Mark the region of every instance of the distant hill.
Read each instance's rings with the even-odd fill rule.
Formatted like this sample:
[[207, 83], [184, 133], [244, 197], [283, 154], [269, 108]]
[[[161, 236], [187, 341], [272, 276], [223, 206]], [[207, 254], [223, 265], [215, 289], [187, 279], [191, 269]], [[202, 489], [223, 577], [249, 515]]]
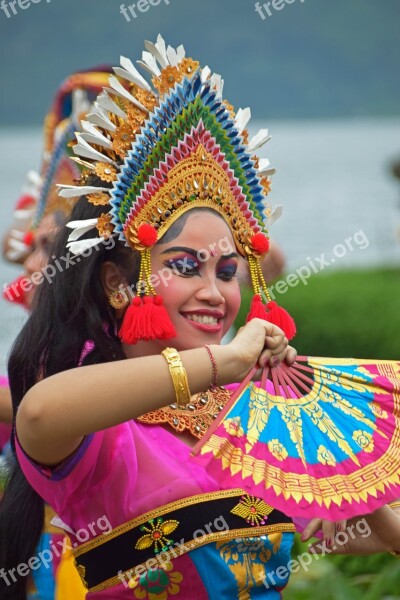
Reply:
[[121, 0], [42, 0], [8, 18], [0, 9], [0, 52], [1, 60], [0, 125], [20, 125], [40, 123], [54, 91], [61, 79], [74, 70], [100, 63], [117, 63], [121, 53], [137, 59], [141, 51], [144, 39], [154, 39], [159, 31], [172, 44], [184, 43], [188, 54], [210, 65], [213, 70], [222, 73], [226, 81], [225, 95], [236, 107], [251, 105], [254, 116], [276, 118], [297, 118], [376, 115], [398, 115], [400, 111], [400, 40], [399, 36], [400, 0], [292, 0], [291, 4], [284, 4], [284, 0], [274, 0], [276, 6], [283, 6], [280, 11], [270, 8], [271, 16], [263, 12], [264, 20], [256, 13], [254, 0], [161, 0], [158, 6], [149, 6], [149, 10], [128, 22], [120, 12]]

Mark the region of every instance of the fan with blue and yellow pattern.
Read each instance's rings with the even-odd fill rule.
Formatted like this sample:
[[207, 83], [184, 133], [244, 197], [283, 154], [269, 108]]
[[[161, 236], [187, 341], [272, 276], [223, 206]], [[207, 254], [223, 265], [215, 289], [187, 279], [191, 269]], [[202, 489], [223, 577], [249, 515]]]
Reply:
[[283, 363], [277, 367], [265, 369], [260, 383], [251, 382], [256, 370], [252, 371], [234, 393], [233, 397], [192, 453], [220, 483], [244, 488], [249, 494], [262, 497], [274, 507], [294, 517], [317, 517], [337, 520], [371, 512], [400, 496], [400, 362], [310, 357], [299, 357], [292, 368]]

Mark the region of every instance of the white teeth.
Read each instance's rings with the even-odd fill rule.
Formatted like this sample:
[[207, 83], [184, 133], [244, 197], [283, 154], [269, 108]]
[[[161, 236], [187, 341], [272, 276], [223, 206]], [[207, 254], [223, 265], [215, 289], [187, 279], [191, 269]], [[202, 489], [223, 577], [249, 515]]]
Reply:
[[204, 324], [216, 324], [218, 323], [218, 319], [214, 317], [206, 315], [199, 315], [193, 314], [191, 315], [187, 315], [186, 318], [192, 321]]

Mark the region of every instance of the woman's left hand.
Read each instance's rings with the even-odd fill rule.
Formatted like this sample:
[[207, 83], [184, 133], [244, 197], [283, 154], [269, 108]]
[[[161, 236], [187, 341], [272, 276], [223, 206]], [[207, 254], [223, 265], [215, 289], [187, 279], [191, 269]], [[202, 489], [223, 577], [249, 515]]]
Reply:
[[309, 545], [310, 552], [318, 554], [359, 554], [363, 555], [384, 552], [396, 552], [400, 550], [400, 508], [391, 509], [387, 504], [369, 515], [353, 518], [348, 521], [331, 522], [326, 520], [314, 519], [307, 525], [301, 536], [302, 541], [309, 541], [317, 532], [322, 530], [323, 539]]

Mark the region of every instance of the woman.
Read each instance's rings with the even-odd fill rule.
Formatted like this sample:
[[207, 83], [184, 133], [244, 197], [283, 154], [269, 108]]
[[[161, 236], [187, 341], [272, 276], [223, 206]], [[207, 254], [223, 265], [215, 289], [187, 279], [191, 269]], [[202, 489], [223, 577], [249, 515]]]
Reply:
[[[160, 92], [160, 104], [128, 59], [116, 71], [134, 82], [130, 92], [123, 92], [115, 80], [109, 80], [114, 91], [99, 98], [99, 109], [78, 140], [76, 152], [83, 156], [86, 169], [80, 189], [66, 188], [65, 193], [84, 196], [75, 207], [69, 229], [62, 228], [52, 253], [61, 258], [67, 246], [75, 256], [67, 256], [70, 266], [41, 291], [35, 310], [17, 341], [10, 362], [10, 379], [16, 419], [16, 447], [18, 462], [2, 506], [1, 564], [9, 598], [23, 598], [23, 579], [10, 575], [18, 563], [28, 564], [41, 530], [43, 499], [54, 508], [64, 529], [70, 533], [79, 571], [93, 598], [145, 598], [161, 600], [171, 597], [186, 599], [279, 597], [288, 577], [278, 577], [272, 587], [263, 585], [269, 570], [288, 563], [294, 528], [291, 519], [268, 506], [267, 499], [251, 499], [241, 490], [222, 489], [218, 482], [190, 460], [190, 449], [229, 399], [229, 389], [221, 387], [243, 378], [254, 364], [292, 363], [296, 355], [283, 331], [267, 319], [279, 321], [290, 337], [294, 332], [293, 321], [272, 302], [265, 308], [256, 292], [249, 321], [226, 347], [219, 344], [239, 310], [240, 292], [236, 278], [239, 253], [248, 258], [255, 292], [266, 291], [258, 260], [268, 250], [268, 242], [257, 219], [261, 208], [260, 181], [231, 124], [230, 110], [217, 95], [220, 80], [185, 57], [182, 49], [166, 49], [161, 37], [155, 45], [146, 43], [154, 58], [145, 57]], [[253, 519], [243, 517], [243, 502], [251, 501]], [[101, 535], [98, 526], [106, 518], [113, 530]], [[30, 513], [15, 503], [18, 496]], [[155, 65], [154, 56], [164, 65], [161, 70]], [[31, 350], [28, 357], [25, 341], [29, 338]], [[11, 544], [5, 553], [4, 539]]]
[[[44, 279], [43, 274], [49, 259], [49, 250], [57, 231], [65, 222], [71, 211], [73, 202], [58, 197], [56, 183], [71, 183], [80, 175], [80, 169], [69, 159], [71, 142], [75, 130], [79, 128], [79, 115], [89, 107], [89, 103], [107, 82], [107, 68], [102, 67], [75, 73], [62, 82], [55, 95], [44, 123], [44, 146], [42, 158], [41, 177], [33, 172], [28, 173], [28, 185], [24, 190], [25, 194], [19, 201], [15, 216], [20, 218], [15, 228], [10, 230], [12, 235], [19, 236], [19, 241], [10, 242], [10, 236], [4, 240], [4, 247], [11, 244], [10, 251], [3, 254], [10, 262], [23, 262], [24, 274], [6, 288], [3, 295], [6, 300], [22, 304], [27, 310], [31, 310], [36, 292]], [[80, 579], [75, 577], [75, 569], [66, 574], [67, 555], [65, 552], [59, 569], [61, 555], [56, 556], [50, 568], [42, 568], [33, 572], [32, 598], [65, 600], [67, 598], [65, 589], [72, 590], [76, 599], [83, 596]], [[0, 449], [8, 441], [11, 428], [6, 428], [1, 422], [12, 423], [12, 402], [7, 380], [0, 377]], [[49, 524], [53, 514], [46, 508], [46, 527], [40, 542], [39, 550], [49, 549], [51, 542], [61, 541], [64, 535]], [[26, 235], [18, 234], [18, 223], [22, 226]]]

